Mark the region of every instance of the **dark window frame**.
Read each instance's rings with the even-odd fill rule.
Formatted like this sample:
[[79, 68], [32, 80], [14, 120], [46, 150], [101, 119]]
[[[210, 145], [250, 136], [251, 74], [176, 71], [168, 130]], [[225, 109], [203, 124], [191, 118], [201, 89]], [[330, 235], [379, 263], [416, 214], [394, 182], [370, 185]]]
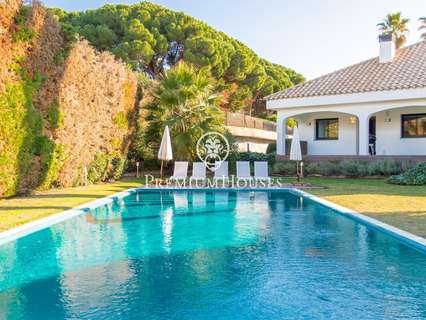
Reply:
[[[339, 118], [322, 118], [320, 119], [315, 119], [315, 140], [323, 141], [334, 140], [339, 140]], [[337, 137], [333, 138], [334, 137], [323, 138], [319, 137], [319, 125], [318, 125], [320, 121], [332, 121], [330, 120], [337, 121], [338, 126]]]
[[426, 117], [426, 113], [417, 113], [415, 114], [402, 114], [401, 117], [401, 138], [405, 139], [420, 138], [426, 138], [426, 133], [425, 133], [422, 135], [406, 135], [404, 131], [404, 127], [405, 121], [404, 121], [406, 117], [417, 117], [421, 118], [422, 117]]

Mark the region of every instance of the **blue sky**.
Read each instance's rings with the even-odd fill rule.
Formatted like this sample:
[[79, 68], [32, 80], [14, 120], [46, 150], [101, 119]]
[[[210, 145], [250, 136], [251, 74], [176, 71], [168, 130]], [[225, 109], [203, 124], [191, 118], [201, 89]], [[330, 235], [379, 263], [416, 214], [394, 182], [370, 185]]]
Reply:
[[[426, 0], [361, 0], [353, 1], [331, 0], [219, 0], [210, 1], [190, 0], [152, 0], [151, 2], [163, 5], [171, 9], [184, 12], [199, 19], [241, 41], [250, 47], [261, 56], [273, 62], [290, 67], [303, 74], [310, 79], [369, 58], [378, 54], [377, 28], [376, 24], [389, 12], [401, 11], [404, 16], [411, 19], [409, 27], [408, 43], [418, 42], [420, 33], [417, 31], [418, 25], [417, 17], [426, 16]], [[69, 10], [81, 10], [98, 7], [106, 3], [134, 3], [139, 1], [123, 0], [44, 0], [46, 6], [59, 7]]]

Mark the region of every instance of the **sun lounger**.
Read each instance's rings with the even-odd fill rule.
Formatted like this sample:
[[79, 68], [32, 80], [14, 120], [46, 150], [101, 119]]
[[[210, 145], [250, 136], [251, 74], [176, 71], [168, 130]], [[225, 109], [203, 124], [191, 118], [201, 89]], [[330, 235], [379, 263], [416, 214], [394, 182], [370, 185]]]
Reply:
[[227, 180], [229, 179], [228, 168], [228, 163], [227, 161], [223, 161], [221, 162], [217, 162], [215, 163], [216, 169], [214, 172], [214, 180]]
[[188, 162], [186, 161], [176, 161], [174, 164], [174, 170], [173, 175], [168, 179], [173, 180], [185, 180], [187, 179], [188, 167]]
[[192, 176], [191, 174], [190, 180], [196, 180], [194, 181], [205, 180], [206, 178], [206, 167], [204, 163], [202, 162], [194, 162], [193, 165]]
[[250, 173], [250, 165], [249, 161], [237, 161], [236, 164], [237, 178], [238, 180], [242, 180], [251, 181], [253, 178]]
[[254, 176], [255, 180], [270, 181], [271, 181], [271, 178], [269, 177], [268, 170], [268, 165], [267, 161], [255, 161], [254, 164]]

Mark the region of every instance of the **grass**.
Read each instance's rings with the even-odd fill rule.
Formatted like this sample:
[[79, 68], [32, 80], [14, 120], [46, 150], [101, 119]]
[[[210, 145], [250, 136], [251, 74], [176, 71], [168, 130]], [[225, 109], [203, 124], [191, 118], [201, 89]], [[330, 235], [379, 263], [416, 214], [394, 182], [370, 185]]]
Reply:
[[[386, 184], [383, 179], [352, 179], [330, 178], [307, 178], [303, 181], [326, 187], [322, 189], [315, 189], [307, 191], [336, 203], [418, 235], [426, 237], [426, 188], [422, 186], [402, 186]], [[50, 215], [116, 192], [141, 185], [142, 180], [132, 179], [127, 178], [115, 183], [91, 185], [92, 186], [54, 190], [25, 197], [17, 197], [0, 200], [0, 232], [24, 223]], [[294, 179], [284, 178], [285, 183]]]
[[83, 203], [134, 187], [140, 186], [142, 181], [134, 178], [132, 179], [127, 178], [117, 182], [106, 184], [98, 184], [85, 187], [66, 188], [53, 190], [28, 196], [16, 197], [0, 200], [0, 232], [12, 228], [30, 221], [45, 217], [52, 214], [60, 212], [64, 210], [70, 209]]
[[323, 178], [307, 178], [303, 181], [318, 185], [324, 186], [326, 189], [319, 189], [307, 190], [311, 193], [356, 211], [372, 217], [399, 228], [426, 238], [426, 190], [425, 186], [404, 186], [387, 184], [383, 179], [369, 179], [365, 178], [359, 179]]

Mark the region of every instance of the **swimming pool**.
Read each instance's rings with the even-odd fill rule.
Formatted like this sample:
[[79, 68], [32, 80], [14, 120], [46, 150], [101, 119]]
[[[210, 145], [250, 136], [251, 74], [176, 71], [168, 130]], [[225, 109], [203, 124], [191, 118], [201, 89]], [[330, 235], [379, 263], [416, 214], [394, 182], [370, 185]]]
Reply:
[[426, 319], [426, 254], [415, 249], [385, 234], [346, 217], [311, 199], [285, 191], [156, 191], [140, 190], [110, 204], [106, 204], [0, 246], [0, 319], [92, 319], [387, 319]]

